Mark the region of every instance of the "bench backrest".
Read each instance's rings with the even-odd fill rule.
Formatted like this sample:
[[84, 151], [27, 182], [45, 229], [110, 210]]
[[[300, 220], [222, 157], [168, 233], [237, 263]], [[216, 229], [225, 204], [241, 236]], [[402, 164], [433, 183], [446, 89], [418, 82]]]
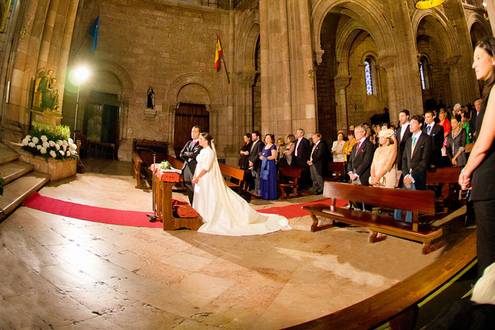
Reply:
[[234, 178], [240, 181], [243, 181], [244, 179], [244, 170], [239, 168], [232, 167], [224, 164], [219, 164], [222, 175], [225, 176], [232, 178]]
[[300, 178], [302, 171], [302, 169], [301, 168], [291, 167], [279, 167], [279, 175], [282, 176], [292, 178]]
[[332, 162], [328, 163], [328, 170], [331, 172], [345, 172], [345, 162]]
[[443, 168], [438, 168], [434, 171], [428, 171], [427, 176], [427, 185], [450, 184], [457, 183], [461, 169], [460, 167], [447, 167]]
[[173, 167], [177, 169], [182, 169], [184, 162], [183, 161], [172, 156], [168, 155], [166, 158], [166, 159], [170, 164]]
[[340, 199], [361, 202], [371, 205], [394, 209], [399, 209], [413, 211], [417, 211], [421, 214], [426, 214], [431, 215], [435, 214], [435, 196], [433, 191], [427, 190], [413, 190], [397, 189], [373, 187], [343, 183], [325, 181], [324, 186], [323, 196], [334, 199]]

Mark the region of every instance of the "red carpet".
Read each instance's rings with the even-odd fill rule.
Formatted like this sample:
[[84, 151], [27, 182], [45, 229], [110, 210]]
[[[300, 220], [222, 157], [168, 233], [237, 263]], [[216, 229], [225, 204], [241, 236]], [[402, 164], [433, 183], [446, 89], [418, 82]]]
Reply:
[[119, 210], [92, 206], [64, 201], [36, 193], [23, 203], [22, 205], [45, 212], [57, 215], [84, 220], [109, 224], [142, 227], [162, 228], [163, 226], [161, 222], [149, 222], [145, 212]]
[[[120, 210], [93, 206], [64, 201], [35, 193], [22, 204], [30, 208], [57, 215], [78, 219], [109, 224], [140, 227], [162, 228], [162, 222], [157, 222], [153, 223], [149, 222], [145, 212]], [[299, 217], [309, 215], [308, 211], [303, 210], [301, 206], [322, 203], [330, 203], [330, 199], [322, 199], [317, 201], [286, 206], [266, 208], [258, 211], [263, 213], [278, 214], [290, 218]], [[336, 204], [341, 207], [348, 202], [340, 201]]]

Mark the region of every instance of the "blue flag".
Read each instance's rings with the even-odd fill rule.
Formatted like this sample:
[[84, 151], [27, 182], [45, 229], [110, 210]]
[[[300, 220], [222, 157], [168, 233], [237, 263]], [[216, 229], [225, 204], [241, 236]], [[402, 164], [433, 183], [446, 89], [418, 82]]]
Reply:
[[98, 36], [99, 32], [99, 16], [97, 16], [93, 24], [91, 25], [90, 30], [90, 34], [92, 38], [92, 50], [95, 51], [97, 47]]

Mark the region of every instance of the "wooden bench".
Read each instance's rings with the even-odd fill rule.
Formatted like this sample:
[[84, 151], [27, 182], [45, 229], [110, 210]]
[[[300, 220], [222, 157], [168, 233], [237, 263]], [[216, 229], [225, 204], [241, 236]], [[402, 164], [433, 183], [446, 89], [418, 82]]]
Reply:
[[340, 182], [344, 180], [346, 173], [346, 163], [344, 162], [330, 162], [328, 165], [327, 174], [326, 178], [330, 181], [338, 181]]
[[149, 178], [151, 187], [151, 173], [149, 168], [153, 162], [153, 154], [155, 154], [155, 161], [160, 162], [166, 158], [168, 153], [168, 142], [140, 139], [134, 139], [133, 141], [132, 158], [131, 156], [132, 164], [132, 171], [136, 181], [136, 188], [143, 188], [144, 186], [143, 177]]
[[[313, 220], [311, 231], [315, 231], [331, 227], [335, 221], [368, 228], [372, 231], [391, 235], [423, 243], [423, 253], [426, 254], [434, 250], [438, 245], [431, 242], [443, 236], [442, 228], [434, 228], [429, 224], [434, 221], [435, 209], [435, 197], [433, 191], [425, 190], [409, 190], [372, 187], [326, 181], [324, 185], [324, 196], [332, 199], [332, 205], [319, 204], [302, 207], [310, 212]], [[389, 209], [399, 209], [412, 212], [412, 224], [394, 220], [391, 215], [379, 215], [369, 212], [335, 207], [338, 199], [360, 202], [377, 207]], [[331, 224], [320, 226], [318, 216], [332, 220]], [[420, 213], [422, 217], [420, 223]]]
[[461, 201], [462, 199], [460, 195], [461, 191], [458, 182], [461, 169], [460, 167], [445, 167], [443, 168], [437, 168], [432, 171], [428, 171], [426, 186], [434, 188], [438, 187], [440, 195], [436, 200], [437, 206], [445, 212], [461, 206]]
[[[222, 175], [225, 179], [225, 184], [230, 188], [239, 192], [241, 192], [244, 180], [245, 171], [242, 169], [223, 164], [219, 164], [220, 170], [222, 174]], [[238, 182], [232, 182], [231, 179], [234, 179]]]
[[[278, 187], [280, 194], [280, 199], [285, 199], [289, 197], [296, 197], [300, 195], [298, 188], [299, 180], [301, 176], [302, 170], [301, 168], [291, 167], [279, 167], [279, 174]], [[286, 190], [290, 190], [290, 194], [287, 194]]]
[[167, 155], [165, 159], [165, 160], [169, 162], [170, 165], [176, 169], [182, 170], [181, 169], [183, 168], [184, 164], [185, 163], [181, 160], [170, 155]]

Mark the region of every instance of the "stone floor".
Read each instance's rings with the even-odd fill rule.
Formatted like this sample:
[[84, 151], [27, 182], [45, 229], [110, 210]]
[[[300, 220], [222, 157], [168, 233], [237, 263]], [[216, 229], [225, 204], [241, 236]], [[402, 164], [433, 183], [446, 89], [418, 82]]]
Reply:
[[[0, 224], [0, 329], [181, 329], [202, 328], [273, 329], [289, 326], [321, 316], [353, 304], [387, 288], [416, 272], [436, 259], [442, 251], [423, 256], [419, 244], [391, 237], [377, 244], [367, 244], [367, 231], [360, 228], [335, 228], [315, 233], [299, 230], [249, 237], [223, 237], [188, 231], [165, 232], [160, 229], [126, 227], [101, 224], [52, 215], [22, 207]], [[86, 174], [42, 188], [41, 194], [86, 204], [121, 209], [145, 211], [151, 209], [150, 192], [135, 189], [128, 162], [88, 162]], [[288, 202], [274, 202], [255, 206], [259, 208]]]

